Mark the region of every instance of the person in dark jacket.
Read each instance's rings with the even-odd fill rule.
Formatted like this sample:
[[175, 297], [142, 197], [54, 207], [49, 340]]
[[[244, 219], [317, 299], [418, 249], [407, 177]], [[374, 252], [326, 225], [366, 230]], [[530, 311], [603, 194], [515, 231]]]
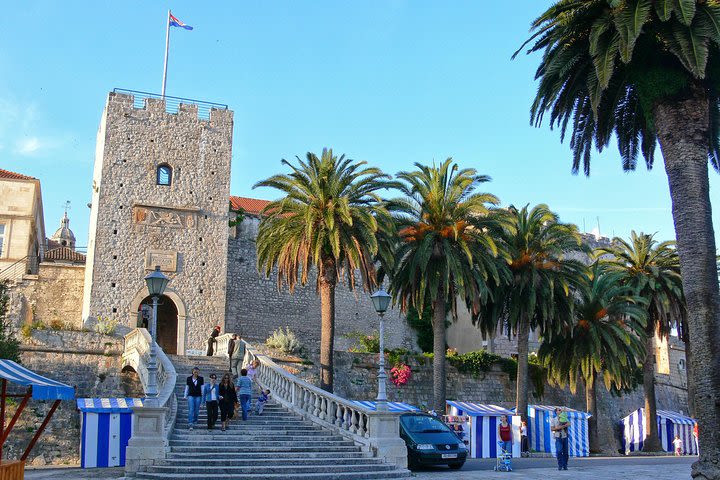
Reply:
[[227, 351], [229, 359], [230, 371], [232, 371], [233, 360], [233, 356], [236, 342], [238, 341], [237, 338], [237, 334], [233, 334], [229, 342], [228, 343], [228, 347]]
[[216, 338], [220, 335], [221, 327], [219, 326], [215, 326], [210, 335], [207, 342], [207, 356], [213, 356], [214, 350], [214, 345], [216, 341]]
[[207, 420], [208, 430], [212, 430], [217, 422], [218, 414], [218, 406], [222, 398], [216, 380], [216, 375], [214, 374], [209, 375], [210, 383], [203, 386], [203, 400], [206, 406], [207, 412]]
[[219, 388], [220, 398], [221, 430], [225, 431], [227, 424], [234, 414], [234, 407], [238, 400], [236, 391], [229, 373], [223, 375]]
[[203, 377], [199, 375], [199, 370], [196, 366], [192, 371], [192, 375], [187, 378], [183, 397], [188, 400], [188, 421], [189, 429], [193, 430], [195, 422], [197, 422], [199, 410], [202, 399], [202, 392], [204, 381]]

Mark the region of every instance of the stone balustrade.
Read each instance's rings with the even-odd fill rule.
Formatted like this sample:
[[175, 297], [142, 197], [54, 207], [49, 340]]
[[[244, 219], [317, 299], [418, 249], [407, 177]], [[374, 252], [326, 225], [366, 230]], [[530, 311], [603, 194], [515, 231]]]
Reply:
[[[379, 412], [362, 407], [349, 400], [334, 395], [299, 379], [276, 364], [266, 356], [258, 354], [252, 346], [241, 340], [245, 345], [244, 366], [256, 360], [260, 363], [256, 372], [255, 379], [261, 388], [270, 390], [272, 396], [278, 403], [318, 425], [331, 429], [371, 451], [375, 455], [404, 469], [407, 465], [407, 450], [404, 442], [399, 436], [399, 414], [391, 412]], [[217, 338], [216, 356], [227, 356], [227, 343], [232, 334], [225, 334]]]

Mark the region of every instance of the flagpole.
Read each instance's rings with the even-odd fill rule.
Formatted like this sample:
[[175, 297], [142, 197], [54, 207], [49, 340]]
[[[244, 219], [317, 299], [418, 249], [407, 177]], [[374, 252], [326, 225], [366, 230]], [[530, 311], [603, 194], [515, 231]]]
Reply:
[[164, 99], [165, 95], [166, 89], [167, 69], [168, 65], [169, 41], [169, 37], [170, 17], [172, 11], [168, 10], [168, 16], [166, 22], [166, 43], [165, 50], [164, 65], [162, 85], [161, 95]]

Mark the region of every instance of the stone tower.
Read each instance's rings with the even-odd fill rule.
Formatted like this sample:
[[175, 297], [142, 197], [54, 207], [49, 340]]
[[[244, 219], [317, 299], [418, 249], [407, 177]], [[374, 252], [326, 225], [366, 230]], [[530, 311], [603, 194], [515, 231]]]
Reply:
[[54, 234], [50, 239], [60, 246], [62, 246], [70, 248], [74, 250], [76, 245], [76, 239], [74, 234], [69, 227], [70, 221], [66, 210], [61, 220], [61, 224]]
[[[227, 270], [229, 184], [230, 180], [233, 114], [227, 107], [190, 101], [177, 107], [177, 113], [167, 113], [165, 100], [137, 95], [112, 92], [108, 97], [97, 135], [83, 307], [83, 318], [86, 322], [101, 317], [115, 318], [127, 327], [146, 326], [150, 304], [143, 277], [157, 265], [171, 279], [158, 311], [158, 342], [165, 352], [184, 354], [188, 349], [200, 350], [214, 325], [224, 326]], [[199, 117], [199, 109], [210, 114], [208, 120]]]

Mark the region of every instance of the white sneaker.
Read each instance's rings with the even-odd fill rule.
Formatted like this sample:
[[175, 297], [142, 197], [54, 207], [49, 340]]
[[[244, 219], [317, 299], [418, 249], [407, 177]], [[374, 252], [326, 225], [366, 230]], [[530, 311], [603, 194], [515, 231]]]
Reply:
[[193, 426], [191, 423], [189, 426], [189, 430], [193, 430]]

